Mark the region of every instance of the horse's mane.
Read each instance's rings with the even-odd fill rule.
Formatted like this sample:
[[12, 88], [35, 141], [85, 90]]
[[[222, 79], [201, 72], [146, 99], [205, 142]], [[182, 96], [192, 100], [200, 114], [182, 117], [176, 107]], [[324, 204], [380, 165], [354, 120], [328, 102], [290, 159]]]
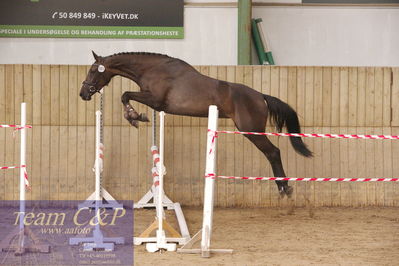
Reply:
[[169, 56], [164, 54], [157, 53], [145, 52], [119, 52], [121, 53], [116, 53], [112, 55], [108, 56], [109, 57], [113, 57], [123, 55], [150, 55], [157, 56], [168, 57], [169, 59]]

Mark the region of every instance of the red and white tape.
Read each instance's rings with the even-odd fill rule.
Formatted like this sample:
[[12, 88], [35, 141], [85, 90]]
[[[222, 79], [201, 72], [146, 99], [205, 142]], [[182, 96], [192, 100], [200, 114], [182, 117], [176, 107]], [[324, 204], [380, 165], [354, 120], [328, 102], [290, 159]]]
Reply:
[[101, 143], [100, 142], [99, 149], [100, 149], [99, 156], [103, 161], [104, 158], [104, 145]]
[[14, 128], [15, 130], [19, 130], [25, 128], [32, 128], [32, 126], [28, 125], [24, 126], [16, 125], [0, 125], [0, 128]]
[[[215, 140], [218, 136], [218, 133], [220, 133], [250, 135], [281, 136], [296, 137], [309, 137], [332, 138], [359, 139], [399, 139], [399, 136], [383, 135], [360, 135], [338, 134], [319, 134], [297, 133], [269, 133], [251, 132], [229, 131], [220, 131], [222, 130], [215, 131], [208, 129], [208, 137], [211, 138], [211, 143], [210, 147], [209, 154], [213, 153], [215, 150]], [[398, 182], [399, 178], [306, 178], [284, 177], [247, 177], [225, 176], [218, 176], [213, 173], [207, 173], [205, 177], [214, 179], [217, 178], [225, 179], [244, 180], [257, 180], [292, 181], [314, 181], [319, 182], [323, 181], [328, 182]]]
[[93, 172], [97, 171], [96, 170], [96, 164], [98, 160], [100, 172], [103, 172], [103, 168], [104, 162], [103, 164], [104, 156], [104, 151], [105, 147], [104, 146], [101, 142], [99, 145], [99, 158], [96, 158], [95, 161], [94, 165], [92, 169]]
[[164, 176], [166, 174], [166, 170], [165, 166], [161, 166], [160, 161], [160, 157], [159, 153], [158, 148], [157, 146], [152, 146], [151, 149], [151, 153], [152, 151], [154, 165], [156, 168], [158, 175], [161, 168], [163, 171]]
[[160, 166], [160, 158], [158, 148], [157, 146], [152, 146], [151, 149], [152, 154], [153, 158], [153, 162], [154, 166], [152, 169], [153, 185], [154, 187], [158, 187], [159, 185], [159, 172], [158, 170]]
[[24, 174], [25, 182], [25, 186], [30, 189], [30, 183], [29, 185], [28, 175], [26, 169], [26, 165], [22, 165], [20, 166], [4, 166], [0, 167], [0, 170], [13, 169], [24, 168]]
[[23, 165], [19, 166], [7, 166], [9, 167], [4, 166], [0, 167], [0, 170], [10, 169], [25, 168], [26, 166], [27, 165]]
[[247, 177], [225, 176], [218, 176], [214, 174], [209, 174], [205, 177], [214, 178], [228, 179], [243, 180], [255, 180], [288, 181], [307, 181], [307, 182], [311, 181], [322, 182], [322, 181], [329, 182], [398, 182], [399, 178], [305, 178], [283, 177]]
[[153, 167], [152, 169], [153, 185], [153, 186], [158, 187], [159, 185], [159, 177], [158, 172], [156, 168], [157, 167]]
[[26, 167], [24, 167], [24, 175], [25, 185], [28, 190], [29, 190], [31, 189], [30, 184], [28, 179], [28, 175], [26, 169]]
[[100, 142], [99, 147], [99, 163], [100, 171], [103, 172], [104, 164], [104, 150], [105, 148], [102, 142], [101, 144]]
[[383, 135], [366, 135], [344, 134], [327, 134], [305, 133], [271, 133], [263, 132], [265, 133], [259, 132], [251, 132], [229, 131], [223, 131], [219, 130], [215, 132], [218, 133], [236, 134], [247, 135], [254, 135], [275, 136], [297, 137], [298, 137], [329, 138], [334, 138], [355, 139], [399, 139], [399, 136]]
[[151, 149], [152, 154], [153, 158], [154, 165], [158, 168], [159, 167], [160, 159], [158, 148], [157, 146], [152, 146]]

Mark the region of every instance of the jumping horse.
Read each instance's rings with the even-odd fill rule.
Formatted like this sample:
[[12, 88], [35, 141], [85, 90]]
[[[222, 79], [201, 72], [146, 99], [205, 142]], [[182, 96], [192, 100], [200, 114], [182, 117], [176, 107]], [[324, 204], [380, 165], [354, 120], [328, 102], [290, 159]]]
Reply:
[[[200, 117], [208, 117], [208, 106], [213, 105], [218, 106], [220, 118], [231, 118], [239, 131], [254, 132], [264, 132], [268, 117], [280, 132], [285, 125], [289, 133], [301, 133], [297, 113], [287, 104], [275, 97], [263, 94], [242, 84], [233, 83], [208, 77], [198, 72], [194, 67], [179, 59], [160, 54], [138, 52], [120, 53], [104, 57], [99, 56], [93, 52], [95, 62], [91, 67], [83, 84], [80, 93], [81, 98], [86, 101], [90, 101], [92, 96], [106, 86], [114, 76], [119, 75], [135, 82], [140, 87], [140, 91], [134, 92], [128, 91], [124, 92], [121, 98], [124, 109], [124, 116], [132, 126], [138, 127], [138, 122], [148, 122], [148, 117], [144, 113], [139, 114], [128, 101], [136, 101], [146, 105], [158, 111], [163, 111], [170, 114]], [[245, 135], [266, 157], [270, 163], [275, 177], [286, 177], [283, 167], [279, 150], [266, 136], [254, 135]], [[312, 153], [299, 137], [289, 137], [295, 151], [306, 157], [311, 157]], [[288, 185], [288, 181], [276, 181], [280, 196], [292, 196], [293, 188]]]

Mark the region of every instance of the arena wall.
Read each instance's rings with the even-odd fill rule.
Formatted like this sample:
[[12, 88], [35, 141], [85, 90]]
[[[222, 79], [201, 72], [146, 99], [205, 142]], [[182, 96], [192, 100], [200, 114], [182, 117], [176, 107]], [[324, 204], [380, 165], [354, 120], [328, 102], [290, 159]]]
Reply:
[[[399, 66], [399, 35], [396, 30], [399, 23], [399, 8], [375, 6], [319, 6], [299, 5], [297, 0], [274, 1], [284, 3], [264, 6], [271, 1], [257, 1], [253, 3], [253, 18], [263, 18], [263, 24], [276, 64], [280, 65], [305, 66]], [[18, 38], [0, 39], [0, 64], [60, 64], [83, 65], [91, 64], [93, 60], [90, 50], [94, 50], [102, 56], [124, 51], [143, 51], [163, 53], [180, 58], [194, 65], [237, 65], [237, 1], [213, 0], [190, 0], [185, 2], [185, 38], [181, 40], [97, 39]], [[253, 63], [258, 63], [253, 49]]]
[[[28, 123], [34, 126], [28, 132], [28, 172], [33, 191], [26, 194], [28, 199], [47, 199], [56, 200], [85, 198], [94, 190], [94, 176], [92, 169], [94, 162], [95, 111], [98, 105], [99, 96], [89, 102], [81, 101], [78, 92], [87, 72], [88, 66], [66, 65], [0, 65], [0, 124], [10, 124], [19, 123], [19, 104], [24, 101], [28, 104]], [[198, 68], [202, 73], [225, 80], [244, 83], [263, 93], [274, 95], [287, 102], [297, 110], [304, 133], [338, 133], [399, 135], [399, 68], [383, 67], [330, 67], [202, 66]], [[116, 76], [105, 90], [105, 152], [104, 185], [110, 193], [118, 199], [129, 199], [138, 200], [151, 186], [150, 167], [151, 124], [141, 124], [139, 129], [132, 128], [123, 117], [120, 99], [123, 90], [137, 90], [135, 83]], [[286, 138], [271, 137], [272, 141], [280, 147], [286, 172], [291, 177], [399, 177], [399, 141], [393, 140], [304, 139], [316, 156], [310, 160], [296, 154]], [[173, 199], [185, 205], [195, 206], [202, 205], [207, 119], [166, 115], [166, 163], [167, 173], [165, 185], [166, 193]], [[294, 200], [297, 206], [303, 206], [310, 202], [317, 206], [399, 206], [399, 183], [320, 183], [290, 182], [295, 187]], [[222, 135], [218, 139], [218, 174], [242, 176], [268, 176], [272, 174], [268, 162], [244, 136]], [[215, 205], [224, 207], [243, 206], [253, 207], [266, 206], [278, 206], [285, 203], [279, 200], [275, 182], [218, 180]], [[18, 138], [13, 138], [12, 129], [2, 129], [0, 133], [0, 167], [18, 164], [19, 149]], [[18, 199], [18, 170], [0, 170], [0, 200]], [[234, 130], [234, 126], [230, 120], [220, 120], [220, 129]], [[145, 106], [134, 103], [140, 112], [151, 114], [151, 110]]]

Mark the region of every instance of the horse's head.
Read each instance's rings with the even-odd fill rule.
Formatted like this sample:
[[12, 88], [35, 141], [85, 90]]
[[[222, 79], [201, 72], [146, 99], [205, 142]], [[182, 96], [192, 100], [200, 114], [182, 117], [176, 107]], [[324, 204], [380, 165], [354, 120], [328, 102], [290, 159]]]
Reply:
[[91, 98], [96, 92], [100, 92], [101, 89], [109, 83], [111, 79], [115, 74], [107, 70], [108, 66], [104, 58], [99, 56], [93, 52], [92, 52], [95, 59], [95, 63], [91, 67], [83, 84], [80, 92], [80, 96], [83, 100], [87, 101], [91, 100]]

